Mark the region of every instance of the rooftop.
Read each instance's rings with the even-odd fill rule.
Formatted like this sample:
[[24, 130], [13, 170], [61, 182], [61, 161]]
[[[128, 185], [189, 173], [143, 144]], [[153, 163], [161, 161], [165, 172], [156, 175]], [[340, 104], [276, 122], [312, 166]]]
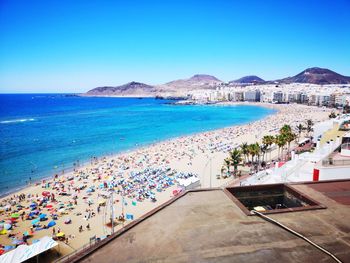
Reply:
[[[101, 262], [102, 257], [104, 262], [235, 262], [335, 262], [330, 257], [303, 240], [272, 223], [267, 221], [256, 215], [246, 215], [234, 201], [228, 190], [224, 189], [212, 189], [210, 190], [198, 190], [186, 192], [134, 222], [129, 226], [119, 231], [112, 236], [100, 242], [88, 250], [67, 259], [67, 262]], [[305, 236], [334, 254], [344, 262], [350, 262], [350, 180], [313, 183], [288, 184], [289, 187], [319, 203], [326, 208], [321, 209], [269, 214], [268, 216], [280, 222]]]

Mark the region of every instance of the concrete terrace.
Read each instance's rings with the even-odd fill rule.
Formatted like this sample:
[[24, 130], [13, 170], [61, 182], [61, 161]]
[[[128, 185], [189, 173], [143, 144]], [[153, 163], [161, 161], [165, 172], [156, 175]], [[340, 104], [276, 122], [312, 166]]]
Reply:
[[[281, 228], [257, 216], [246, 216], [228, 195], [226, 190], [220, 189], [209, 190], [190, 191], [148, 214], [143, 220], [137, 221], [129, 228], [120, 231], [89, 250], [66, 259], [66, 262], [182, 262], [334, 262], [330, 257], [301, 239]], [[326, 209], [274, 214], [268, 216], [299, 232], [333, 253], [344, 262], [350, 261], [350, 197], [350, 181], [342, 181], [289, 185], [293, 188], [327, 207]]]

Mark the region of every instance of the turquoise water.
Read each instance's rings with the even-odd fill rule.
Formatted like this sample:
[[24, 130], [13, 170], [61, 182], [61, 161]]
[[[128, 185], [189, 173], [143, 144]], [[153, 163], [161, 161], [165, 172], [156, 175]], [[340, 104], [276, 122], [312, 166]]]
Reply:
[[74, 162], [86, 162], [93, 156], [100, 156], [132, 149], [136, 147], [175, 137], [254, 121], [273, 113], [273, 110], [260, 107], [249, 106], [177, 106], [169, 104], [166, 100], [127, 98], [95, 98], [73, 97], [51, 94], [25, 94], [19, 95], [1, 94], [0, 102], [0, 194], [13, 190], [26, 184], [30, 177], [34, 181], [54, 174], [72, 167]]

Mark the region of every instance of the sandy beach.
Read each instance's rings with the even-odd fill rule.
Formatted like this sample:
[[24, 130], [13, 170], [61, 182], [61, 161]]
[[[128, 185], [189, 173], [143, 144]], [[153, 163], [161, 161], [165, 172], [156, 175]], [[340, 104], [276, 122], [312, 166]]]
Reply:
[[[275, 109], [276, 113], [258, 121], [243, 125], [230, 127], [169, 140], [158, 143], [126, 153], [93, 159], [88, 166], [77, 167], [74, 171], [48, 179], [10, 195], [0, 199], [0, 221], [4, 221], [0, 244], [4, 246], [13, 246], [23, 241], [23, 235], [27, 230], [29, 237], [28, 244], [44, 236], [56, 236], [59, 231], [63, 237], [58, 250], [61, 255], [70, 253], [88, 243], [91, 237], [103, 238], [111, 233], [111, 227], [106, 225], [110, 220], [110, 189], [114, 189], [113, 200], [115, 222], [117, 230], [168, 200], [174, 196], [174, 190], [178, 190], [177, 182], [182, 179], [199, 177], [202, 187], [219, 187], [230, 182], [233, 178], [217, 179], [223, 164], [223, 160], [228, 156], [228, 152], [243, 142], [251, 143], [260, 142], [264, 135], [277, 134], [279, 130], [285, 123], [294, 127], [308, 119], [312, 119], [316, 123], [327, 119], [331, 109], [292, 104], [280, 105], [256, 103], [241, 103], [245, 105], [253, 105], [269, 107]], [[49, 222], [54, 222], [54, 226], [48, 228]], [[34, 221], [42, 215], [42, 221]]]

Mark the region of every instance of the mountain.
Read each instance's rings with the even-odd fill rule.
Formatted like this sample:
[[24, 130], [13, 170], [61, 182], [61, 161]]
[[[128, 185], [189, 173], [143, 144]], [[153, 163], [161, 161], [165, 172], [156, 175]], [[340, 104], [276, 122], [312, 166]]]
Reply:
[[260, 84], [265, 82], [264, 80], [257, 76], [253, 75], [248, 75], [250, 76], [246, 76], [236, 80], [230, 81], [229, 83], [246, 84], [250, 84], [255, 83]]
[[135, 82], [134, 81], [120, 86], [108, 86], [98, 87], [88, 91], [88, 92], [83, 95], [90, 96], [156, 96], [156, 88], [153, 86], [148, 85], [143, 83]]
[[323, 85], [326, 84], [350, 84], [350, 77], [341, 75], [335, 72], [328, 69], [323, 68], [313, 67], [314, 68], [309, 68], [296, 75], [292, 77], [288, 77], [283, 79], [277, 80], [274, 82], [285, 83], [306, 83]]
[[213, 76], [204, 74], [196, 74], [190, 78], [186, 79], [175, 80], [159, 86], [160, 89], [164, 89], [171, 90], [175, 92], [179, 90], [185, 90], [202, 89], [206, 89], [215, 88], [216, 85], [222, 83], [222, 81]]

